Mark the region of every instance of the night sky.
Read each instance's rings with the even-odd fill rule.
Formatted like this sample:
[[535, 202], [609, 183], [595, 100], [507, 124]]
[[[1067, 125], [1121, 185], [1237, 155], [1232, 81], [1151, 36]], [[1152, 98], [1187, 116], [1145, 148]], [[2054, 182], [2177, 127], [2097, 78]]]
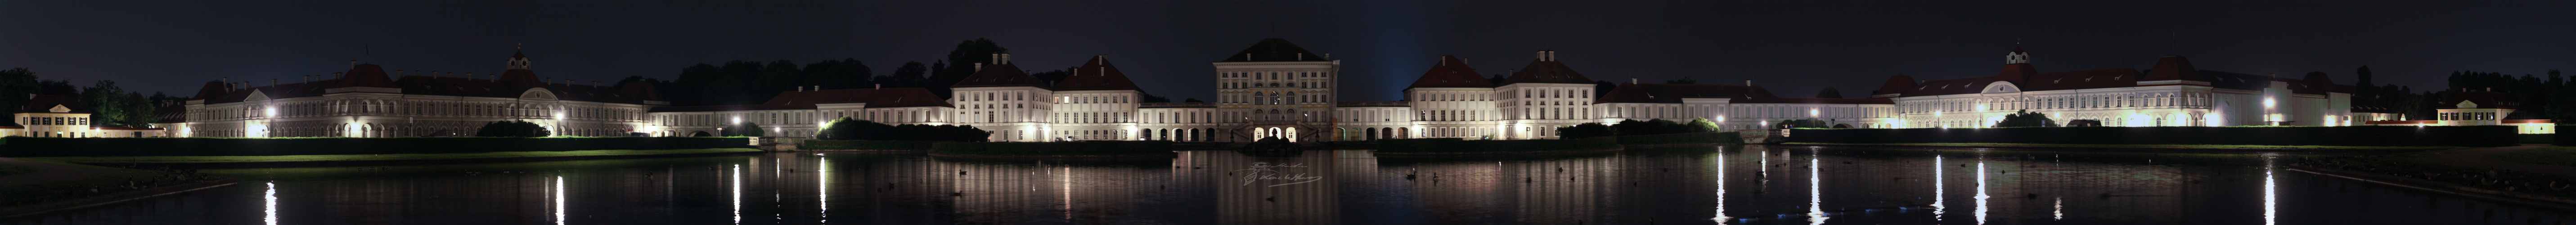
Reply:
[[1994, 75], [2018, 39], [2042, 72], [2151, 67], [2159, 55], [2188, 55], [2199, 68], [2251, 74], [2325, 72], [2350, 85], [2355, 67], [2371, 66], [2380, 82], [2437, 90], [2450, 70], [2470, 70], [2539, 75], [2550, 69], [2576, 69], [2576, 1], [2456, 2], [2335, 1], [1963, 2], [1695, 2], [1161, 1], [790, 1], [786, 2], [620, 1], [141, 1], [0, 1], [0, 67], [29, 67], [46, 79], [68, 79], [81, 87], [106, 78], [134, 91], [190, 95], [201, 83], [224, 77], [265, 86], [269, 78], [293, 83], [303, 76], [345, 71], [349, 59], [384, 65], [389, 70], [430, 70], [484, 74], [502, 72], [504, 60], [522, 43], [539, 76], [604, 82], [635, 75], [668, 79], [688, 65], [736, 60], [813, 62], [846, 58], [863, 60], [881, 76], [907, 61], [938, 61], [962, 39], [989, 38], [1010, 49], [1022, 68], [1038, 70], [1075, 66], [1092, 55], [1106, 55], [1150, 93], [1177, 99], [1213, 97], [1211, 63], [1264, 38], [1283, 38], [1344, 61], [1343, 101], [1388, 101], [1441, 55], [1459, 55], [1489, 75], [1523, 67], [1537, 49], [1558, 49], [1561, 61], [1596, 80], [1654, 82], [1688, 76], [1704, 83], [1737, 84], [1749, 78], [1783, 96], [1807, 97], [1828, 85], [1860, 98], [1889, 76], [1902, 74], [1924, 79], [1950, 79]]

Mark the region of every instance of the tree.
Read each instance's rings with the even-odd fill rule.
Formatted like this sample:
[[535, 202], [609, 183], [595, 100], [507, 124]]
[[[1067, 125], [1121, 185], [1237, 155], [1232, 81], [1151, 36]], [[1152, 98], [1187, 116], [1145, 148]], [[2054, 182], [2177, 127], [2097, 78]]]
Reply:
[[1686, 76], [1679, 79], [1673, 80], [1669, 80], [1662, 82], [1665, 84], [1696, 84], [1698, 80], [1692, 79]]
[[1691, 133], [1720, 132], [1725, 130], [1721, 126], [1710, 121], [1704, 118], [1693, 118], [1687, 125], [1693, 129]]
[[0, 120], [0, 124], [16, 126], [14, 116], [20, 111], [21, 106], [26, 105], [29, 99], [24, 96], [39, 93], [38, 78], [29, 68], [20, 67], [6, 70], [0, 70]]
[[92, 111], [91, 120], [103, 125], [116, 125], [139, 126], [147, 125], [154, 120], [152, 115], [153, 111], [152, 104], [138, 94], [124, 91], [113, 80], [100, 80], [89, 87], [83, 88], [80, 95], [76, 96], [79, 102]]
[[1581, 124], [1555, 128], [1561, 139], [1574, 139], [1615, 136], [1620, 135], [1613, 128], [1597, 123], [1585, 123]]
[[2030, 112], [2026, 110], [2020, 110], [2015, 113], [2006, 115], [2003, 120], [1994, 125], [1994, 127], [2049, 127], [2056, 126], [2055, 122], [2042, 113]]
[[750, 122], [743, 122], [726, 127], [722, 130], [723, 134], [720, 136], [733, 136], [756, 137], [766, 137], [766, 131], [758, 124]]
[[497, 121], [487, 124], [479, 129], [474, 135], [478, 137], [542, 137], [551, 136], [549, 130], [542, 126], [534, 123], [516, 120], [510, 121]]
[[929, 70], [929, 66], [919, 62], [913, 61], [901, 65], [888, 75], [878, 77], [876, 82], [882, 84], [888, 84], [889, 87], [924, 87], [929, 86], [923, 83], [927, 81], [924, 76]]
[[2366, 66], [2362, 66], [2356, 69], [2356, 73], [2358, 80], [2355, 84], [2356, 92], [2361, 93], [2374, 93], [2371, 88], [2374, 88], [2373, 76], [2371, 70]]
[[1815, 98], [1843, 98], [1843, 97], [1839, 90], [1835, 88], [1831, 87], [1826, 87], [1817, 94]]
[[1490, 83], [1499, 85], [1503, 83], [1506, 78], [1503, 74], [1495, 74], [1488, 78], [1489, 82]]

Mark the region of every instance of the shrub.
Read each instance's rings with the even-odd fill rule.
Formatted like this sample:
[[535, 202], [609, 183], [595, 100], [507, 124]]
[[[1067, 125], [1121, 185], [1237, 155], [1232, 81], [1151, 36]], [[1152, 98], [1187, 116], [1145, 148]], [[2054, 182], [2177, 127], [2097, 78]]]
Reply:
[[1724, 131], [1722, 127], [1704, 118], [1696, 118], [1687, 124], [1692, 130], [1688, 133], [1694, 133], [1717, 132]]
[[1598, 123], [1584, 123], [1576, 125], [1556, 128], [1557, 133], [1561, 138], [1568, 139], [1576, 139], [1596, 137], [1605, 137], [1618, 135], [1617, 131], [1610, 126], [1606, 126]]
[[932, 144], [929, 153], [954, 154], [1008, 155], [1123, 155], [1146, 154], [1172, 154], [1171, 141], [1079, 141], [1077, 142], [940, 142]]
[[538, 138], [510, 137], [478, 137], [350, 138], [62, 138], [6, 137], [8, 145], [0, 145], [0, 157], [93, 156], [256, 156], [289, 155], [389, 154], [473, 153], [484, 152], [604, 150], [697, 149], [706, 148], [745, 148], [750, 145], [746, 138], [690, 137], [560, 137]]
[[755, 123], [747, 122], [743, 122], [724, 128], [719, 136], [740, 137], [762, 137], [766, 135], [766, 130], [762, 129], [762, 127]]
[[2271, 126], [2248, 126], [2244, 127], [2027, 127], [2005, 128], [1919, 128], [1897, 129], [1799, 129], [1794, 132], [1791, 141], [1831, 143], [2034, 143], [2057, 144], [2207, 144], [2230, 145], [2324, 145], [2349, 146], [2515, 146], [2517, 129], [2512, 126], [2351, 126], [2331, 127]]
[[822, 132], [818, 133], [817, 139], [832, 140], [879, 140], [902, 141], [942, 141], [983, 142], [989, 139], [990, 133], [972, 126], [946, 125], [935, 126], [914, 124], [898, 125], [890, 125], [864, 120], [856, 120], [848, 118], [840, 118], [825, 124]]
[[1996, 123], [1993, 127], [2051, 127], [2056, 126], [2054, 121], [2042, 113], [2030, 112], [2026, 110], [2020, 110], [2015, 113], [2006, 115], [2004, 119]]
[[1826, 121], [1813, 119], [1794, 119], [1790, 120], [1783, 120], [1773, 124], [1774, 128], [1829, 128], [1830, 126]]
[[530, 122], [515, 120], [510, 121], [496, 121], [488, 124], [480, 128], [475, 135], [478, 137], [542, 137], [551, 136], [549, 131], [543, 126]]

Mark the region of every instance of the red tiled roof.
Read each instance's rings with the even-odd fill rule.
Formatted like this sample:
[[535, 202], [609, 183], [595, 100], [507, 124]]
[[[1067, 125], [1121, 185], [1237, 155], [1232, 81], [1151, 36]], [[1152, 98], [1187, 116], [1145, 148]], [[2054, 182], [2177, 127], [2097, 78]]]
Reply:
[[1778, 98], [1777, 103], [1823, 104], [1894, 104], [1891, 99], [1873, 98]]
[[2518, 109], [2518, 103], [2508, 100], [2511, 98], [2508, 94], [2500, 92], [2474, 91], [2460, 92], [2462, 91], [2445, 91], [2441, 93], [2451, 96], [2438, 104], [2436, 109], [2458, 109], [2458, 105], [2463, 101], [2469, 101], [2475, 103], [2477, 108], [2500, 109]]
[[362, 64], [354, 67], [343, 74], [334, 87], [395, 87], [381, 66], [370, 64]]
[[1956, 79], [1923, 81], [1923, 82], [1904, 92], [1901, 96], [1926, 96], [1960, 94], [1970, 94], [1981, 93], [1985, 87], [1995, 81], [1993, 76], [1979, 77]]
[[1466, 65], [1464, 61], [1454, 56], [1444, 55], [1440, 60], [1407, 88], [1489, 88], [1496, 86], [1472, 68]]
[[999, 64], [986, 64], [976, 72], [950, 87], [993, 87], [1026, 86], [1044, 88], [1050, 88], [1043, 80], [1029, 75], [1012, 64], [1006, 63]]
[[2518, 124], [2541, 123], [2553, 123], [2553, 120], [2547, 119], [2520, 119], [2518, 120], [2503, 120], [2502, 123], [2505, 124]]
[[1315, 54], [1283, 39], [1277, 38], [1271, 38], [1262, 40], [1239, 52], [1228, 57], [1218, 62], [1260, 62], [1283, 61], [1331, 61], [1322, 55]]
[[2136, 86], [2136, 81], [2143, 76], [2137, 71], [2130, 68], [2119, 68], [2115, 69], [2107, 69], [2043, 73], [2035, 74], [2024, 82], [2014, 82], [2023, 91], [2068, 90], [2077, 89], [2127, 87]]
[[1099, 90], [1141, 90], [1141, 88], [1134, 84], [1131, 80], [1112, 64], [1105, 61], [1105, 56], [1096, 56], [1081, 66], [1076, 68], [1073, 74], [1053, 86], [1058, 91]]
[[27, 104], [23, 106], [20, 112], [33, 113], [50, 113], [52, 108], [59, 106], [65, 107], [69, 109], [69, 113], [94, 113], [78, 102], [77, 98], [69, 96], [57, 95], [33, 95]]
[[1901, 75], [1892, 76], [1883, 83], [1881, 88], [1872, 91], [1873, 98], [1878, 95], [1895, 94], [1901, 94], [1913, 88], [1917, 82], [1911, 76]]
[[925, 88], [886, 88], [884, 89], [841, 89], [814, 91], [800, 91], [782, 92], [765, 103], [754, 105], [687, 106], [675, 107], [654, 107], [648, 112], [693, 112], [716, 111], [772, 110], [816, 109], [818, 104], [843, 103], [865, 103], [870, 108], [922, 107], [927, 106], [954, 107]]
[[2380, 124], [2438, 124], [2440, 121], [2426, 120], [2402, 121], [2385, 120], [2381, 121], [2364, 121], [2364, 124], [2371, 124], [2375, 125]]
[[1776, 102], [1779, 98], [1760, 86], [1705, 84], [1651, 84], [1629, 83], [1620, 85], [1610, 92], [1597, 99], [1597, 103], [1682, 103], [1684, 98], [1726, 98], [1735, 103], [1758, 102]]
[[1523, 68], [1515, 72], [1504, 80], [1503, 85], [1518, 83], [1559, 83], [1582, 84], [1591, 84], [1595, 82], [1557, 61], [1535, 59]]
[[2177, 55], [2168, 55], [2160, 58], [2156, 65], [2151, 69], [2142, 81], [2178, 80], [2195, 81], [2212, 81], [2212, 78], [2198, 73], [2200, 70], [2191, 65], [2185, 57]]

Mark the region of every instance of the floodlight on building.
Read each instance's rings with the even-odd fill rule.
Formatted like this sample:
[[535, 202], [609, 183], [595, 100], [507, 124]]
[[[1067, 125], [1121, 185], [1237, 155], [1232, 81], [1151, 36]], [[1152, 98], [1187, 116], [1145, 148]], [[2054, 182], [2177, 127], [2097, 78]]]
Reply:
[[1727, 120], [1725, 116], [1717, 116], [1715, 122], [1723, 123], [1724, 122]]
[[732, 123], [734, 124], [738, 124], [742, 123], [741, 120], [741, 118], [737, 117], [733, 117], [732, 119]]
[[1939, 117], [1943, 115], [1943, 111], [1936, 110], [1935, 113], [1934, 111], [1936, 117]]
[[1817, 109], [1813, 109], [1811, 108], [1809, 112], [1811, 118], [1812, 117], [1818, 117], [1819, 115], [1819, 110]]
[[272, 107], [270, 108], [265, 109], [265, 113], [267, 117], [276, 117], [278, 113], [276, 109]]
[[2275, 101], [2274, 99], [2270, 97], [2266, 97], [2263, 103], [2264, 107], [2268, 108], [2266, 109], [2273, 108], [2275, 105]]
[[1979, 111], [1987, 111], [1989, 110], [1987, 105], [1981, 104], [1980, 104], [1976, 106], [1976, 110]]

